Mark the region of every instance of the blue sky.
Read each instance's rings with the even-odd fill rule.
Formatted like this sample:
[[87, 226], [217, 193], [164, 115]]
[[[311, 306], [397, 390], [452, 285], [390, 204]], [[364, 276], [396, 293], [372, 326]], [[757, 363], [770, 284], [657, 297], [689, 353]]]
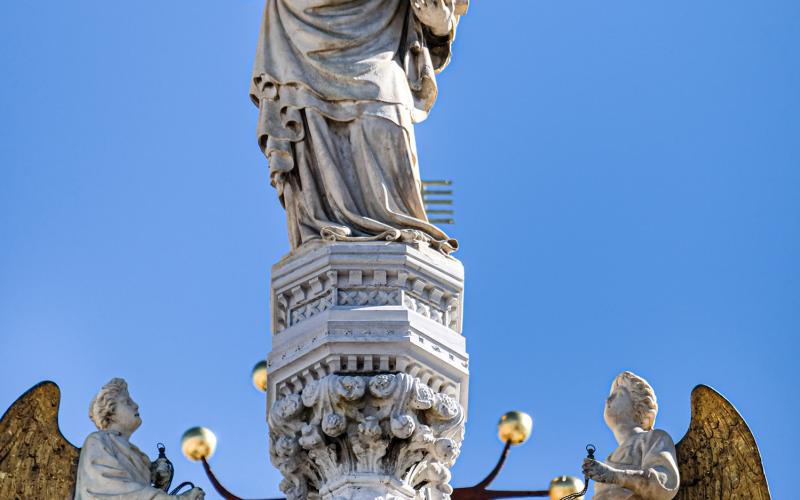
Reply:
[[[662, 406], [657, 424], [680, 439], [689, 423], [689, 392], [697, 382], [715, 386], [744, 413], [760, 444], [774, 498], [789, 498], [794, 490], [795, 423], [800, 406], [796, 365], [800, 319], [800, 71], [800, 4], [793, 0], [632, 1], [476, 0], [461, 23], [452, 64], [440, 77], [440, 97], [429, 120], [416, 129], [423, 177], [454, 179], [458, 224], [449, 230], [460, 239], [467, 280], [464, 332], [471, 357], [470, 413], [462, 455], [453, 472], [455, 486], [471, 484], [488, 472], [500, 450], [494, 423], [508, 409], [527, 410], [536, 421], [533, 439], [514, 451], [497, 487], [541, 488], [558, 473], [578, 474], [585, 443], [593, 442], [604, 457], [615, 445], [602, 420], [602, 403], [616, 373], [629, 368], [651, 380]], [[177, 448], [182, 431], [196, 424], [213, 428], [221, 442], [212, 463], [230, 489], [247, 498], [277, 495], [278, 473], [268, 464], [264, 398], [249, 385], [249, 369], [269, 351], [268, 282], [270, 266], [288, 250], [284, 219], [255, 140], [256, 111], [246, 96], [263, 0], [6, 2], [0, 15], [0, 349], [0, 408], [40, 380], [53, 379], [62, 387], [61, 427], [77, 446], [93, 428], [86, 411], [94, 392], [113, 375], [127, 378], [145, 423], [132, 440], [154, 456], [156, 441], [165, 441], [179, 480], [192, 479], [210, 490], [199, 465], [183, 460]]]

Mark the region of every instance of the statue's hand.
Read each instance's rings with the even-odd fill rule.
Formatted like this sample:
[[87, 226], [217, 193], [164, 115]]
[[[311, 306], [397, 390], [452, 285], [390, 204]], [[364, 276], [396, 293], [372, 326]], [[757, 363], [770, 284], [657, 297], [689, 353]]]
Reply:
[[424, 24], [431, 28], [434, 34], [442, 36], [448, 35], [454, 22], [454, 0], [410, 0], [417, 18]]
[[587, 458], [583, 461], [583, 472], [588, 478], [600, 483], [616, 483], [620, 471], [602, 462]]
[[183, 500], [204, 500], [205, 496], [204, 490], [198, 487], [195, 487], [190, 490], [184, 493], [177, 495], [176, 499], [177, 498]]
[[271, 185], [276, 188], [277, 193], [279, 197], [282, 197], [284, 192], [284, 187], [286, 179], [286, 173], [281, 171], [275, 171], [270, 174]]

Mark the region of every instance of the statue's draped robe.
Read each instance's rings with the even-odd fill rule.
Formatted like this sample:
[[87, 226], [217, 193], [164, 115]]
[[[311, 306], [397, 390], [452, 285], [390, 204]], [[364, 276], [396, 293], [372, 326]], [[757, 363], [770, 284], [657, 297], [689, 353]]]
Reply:
[[595, 486], [594, 500], [670, 500], [677, 494], [679, 485], [679, 473], [676, 461], [676, 452], [674, 444], [671, 438], [666, 432], [659, 430], [648, 431], [634, 435], [619, 446], [606, 460], [607, 464], [617, 469], [626, 470], [643, 471], [645, 476], [632, 479], [635, 487], [630, 490], [617, 485], [598, 483]]
[[425, 240], [446, 253], [456, 248], [458, 243], [427, 221], [420, 189], [413, 124], [425, 119], [437, 96], [435, 73], [448, 64], [455, 27], [455, 17], [448, 35], [438, 37], [415, 17], [409, 0], [267, 0], [258, 46], [250, 95], [259, 108], [258, 141], [270, 164], [271, 179], [286, 210], [292, 249], [313, 239], [364, 239]]
[[78, 468], [75, 496], [75, 500], [165, 500], [172, 498], [163, 491], [151, 486], [150, 461], [148, 457], [117, 432], [100, 430], [88, 436], [81, 450]]

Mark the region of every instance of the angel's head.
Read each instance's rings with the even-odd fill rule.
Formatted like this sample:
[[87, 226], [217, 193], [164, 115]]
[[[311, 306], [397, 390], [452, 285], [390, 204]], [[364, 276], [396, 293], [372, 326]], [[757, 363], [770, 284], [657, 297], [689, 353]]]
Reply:
[[605, 421], [612, 429], [620, 425], [632, 425], [640, 427], [645, 430], [653, 430], [658, 408], [655, 392], [647, 381], [631, 372], [627, 371], [617, 376], [612, 385], [609, 397], [607, 399], [604, 413]]
[[114, 378], [103, 386], [90, 404], [89, 413], [90, 418], [100, 430], [115, 430], [127, 436], [133, 433], [141, 424], [138, 405], [131, 399], [126, 382], [120, 378]]

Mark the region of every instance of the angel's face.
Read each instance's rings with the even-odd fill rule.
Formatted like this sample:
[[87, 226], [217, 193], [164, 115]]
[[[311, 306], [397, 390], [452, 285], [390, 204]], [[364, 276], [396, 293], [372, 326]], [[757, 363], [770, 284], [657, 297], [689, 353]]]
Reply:
[[623, 423], [631, 420], [634, 413], [634, 408], [633, 401], [627, 388], [619, 385], [612, 390], [606, 401], [604, 416], [605, 421], [609, 427], [614, 428]]
[[142, 423], [139, 413], [139, 407], [132, 399], [128, 393], [126, 392], [118, 394], [115, 407], [114, 418], [114, 424], [117, 429], [128, 434], [132, 434]]

